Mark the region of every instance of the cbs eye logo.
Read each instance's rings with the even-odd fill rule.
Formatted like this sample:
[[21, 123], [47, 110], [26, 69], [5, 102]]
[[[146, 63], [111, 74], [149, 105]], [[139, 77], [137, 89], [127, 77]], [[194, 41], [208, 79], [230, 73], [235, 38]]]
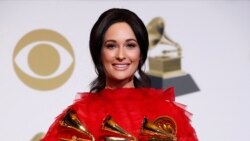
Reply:
[[71, 75], [73, 71], [75, 62], [75, 58], [73, 50], [69, 42], [60, 34], [54, 31], [46, 29], [37, 29], [39, 30], [34, 30], [28, 33], [21, 38], [18, 42], [14, 50], [13, 55], [13, 63], [15, 71], [20, 80], [27, 85], [32, 88], [39, 90], [51, 90], [56, 88], [64, 84], [68, 80]]

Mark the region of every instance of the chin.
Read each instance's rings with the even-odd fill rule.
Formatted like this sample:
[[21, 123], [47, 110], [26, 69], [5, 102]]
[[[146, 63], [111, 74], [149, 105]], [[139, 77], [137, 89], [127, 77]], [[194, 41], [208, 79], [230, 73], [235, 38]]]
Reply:
[[120, 81], [130, 80], [132, 76], [133, 75], [116, 75], [118, 76], [113, 76], [113, 80]]
[[116, 77], [112, 79], [115, 79], [113, 80], [120, 81], [124, 81], [130, 79], [130, 77]]

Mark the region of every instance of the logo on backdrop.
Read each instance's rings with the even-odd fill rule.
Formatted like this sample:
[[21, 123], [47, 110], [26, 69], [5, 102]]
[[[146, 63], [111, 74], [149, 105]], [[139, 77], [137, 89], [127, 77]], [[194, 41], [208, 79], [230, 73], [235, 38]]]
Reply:
[[20, 80], [28, 86], [34, 89], [41, 90], [51, 90], [59, 87], [65, 83], [70, 77], [73, 71], [75, 62], [75, 58], [74, 53], [72, 47], [65, 37], [64, 37], [59, 33], [55, 31], [47, 29], [38, 29], [30, 32], [24, 35], [18, 42], [14, 50], [13, 55], [13, 65], [16, 73]]

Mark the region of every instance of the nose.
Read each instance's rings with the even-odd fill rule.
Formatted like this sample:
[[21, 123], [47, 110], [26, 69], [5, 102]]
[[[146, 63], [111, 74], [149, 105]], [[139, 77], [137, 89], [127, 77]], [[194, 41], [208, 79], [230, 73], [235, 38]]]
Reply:
[[120, 61], [124, 60], [126, 57], [125, 58], [125, 53], [123, 47], [119, 47], [119, 49], [117, 51], [116, 59]]

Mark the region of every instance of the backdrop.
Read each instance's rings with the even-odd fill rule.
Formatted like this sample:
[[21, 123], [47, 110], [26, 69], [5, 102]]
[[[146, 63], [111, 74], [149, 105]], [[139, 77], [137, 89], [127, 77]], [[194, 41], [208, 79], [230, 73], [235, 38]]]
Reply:
[[[243, 141], [249, 139], [250, 123], [249, 103], [250, 91], [250, 2], [246, 0], [213, 1], [209, 0], [167, 1], [144, 1], [140, 0], [134, 1], [98, 1], [60, 0], [10, 1], [0, 1], [0, 120], [0, 140], [25, 141], [31, 140], [33, 136], [39, 132], [46, 132], [56, 116], [65, 108], [72, 103], [77, 93], [89, 90], [89, 84], [96, 76], [92, 64], [88, 47], [89, 33], [92, 26], [102, 12], [113, 7], [127, 8], [137, 13], [147, 25], [154, 17], [162, 17], [165, 22], [165, 33], [180, 44], [183, 50], [182, 69], [191, 75], [200, 90], [176, 97], [177, 101], [188, 105], [188, 110], [193, 113], [192, 124], [195, 128], [201, 141]], [[36, 66], [38, 60], [42, 63]], [[44, 69], [48, 64], [50, 69]], [[145, 69], [148, 70], [148, 61]], [[47, 46], [42, 49], [40, 45]], [[43, 57], [38, 55], [48, 56]]]

